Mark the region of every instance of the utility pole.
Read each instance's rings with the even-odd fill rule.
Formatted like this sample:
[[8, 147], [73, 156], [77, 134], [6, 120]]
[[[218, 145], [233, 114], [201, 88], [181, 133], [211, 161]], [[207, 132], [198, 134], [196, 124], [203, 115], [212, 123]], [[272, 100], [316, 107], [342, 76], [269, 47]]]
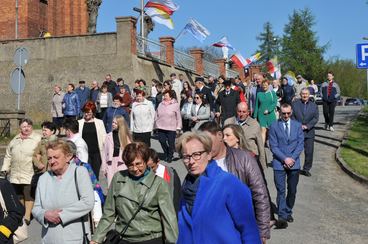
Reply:
[[[368, 69], [366, 69], [367, 81], [367, 99], [368, 97]], [[363, 37], [363, 40], [368, 40], [368, 37]]]
[[18, 0], [16, 0], [15, 7], [16, 14], [15, 19], [16, 17], [15, 22], [15, 39], [18, 39], [18, 6], [19, 8], [18, 4]]

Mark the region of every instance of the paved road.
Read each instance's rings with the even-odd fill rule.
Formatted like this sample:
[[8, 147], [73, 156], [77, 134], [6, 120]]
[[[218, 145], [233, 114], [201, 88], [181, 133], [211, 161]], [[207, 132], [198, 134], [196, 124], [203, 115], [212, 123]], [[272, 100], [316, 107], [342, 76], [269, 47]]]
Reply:
[[[342, 171], [335, 161], [334, 157], [336, 149], [341, 142], [348, 122], [359, 110], [353, 107], [338, 107], [336, 111], [336, 121], [335, 132], [331, 132], [322, 130], [323, 124], [319, 122], [315, 145], [315, 159], [312, 171], [312, 177], [308, 178], [301, 175], [300, 179], [296, 203], [294, 210], [294, 217], [295, 221], [285, 230], [272, 230], [272, 235], [271, 240], [267, 243], [276, 244], [292, 243], [295, 244], [341, 244], [368, 243], [368, 188], [362, 185], [353, 180]], [[36, 244], [40, 244], [40, 226], [37, 222], [33, 221], [30, 227], [31, 236], [25, 243]], [[267, 169], [266, 174], [272, 199], [276, 199], [276, 191], [273, 182], [272, 169]], [[185, 170], [181, 162], [172, 162], [172, 166], [176, 168], [182, 179], [185, 174]], [[157, 141], [153, 141], [153, 147], [160, 151], [160, 147]], [[321, 122], [324, 118], [320, 112]]]

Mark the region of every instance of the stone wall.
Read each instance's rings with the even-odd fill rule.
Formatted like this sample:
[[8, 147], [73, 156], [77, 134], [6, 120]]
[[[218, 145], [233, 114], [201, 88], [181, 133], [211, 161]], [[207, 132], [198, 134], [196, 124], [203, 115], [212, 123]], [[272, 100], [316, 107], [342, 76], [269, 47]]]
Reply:
[[0, 109], [16, 109], [16, 96], [10, 89], [10, 75], [16, 66], [13, 62], [14, 53], [17, 47], [26, 47], [29, 52], [29, 61], [24, 67], [26, 81], [25, 90], [21, 97], [21, 104], [20, 108], [26, 111], [26, 115], [37, 122], [50, 118], [50, 102], [54, 85], [58, 84], [65, 88], [67, 84], [71, 82], [77, 85], [79, 80], [86, 80], [88, 85], [94, 80], [101, 82], [107, 73], [111, 73], [114, 79], [122, 76], [130, 86], [136, 78], [142, 78], [149, 82], [152, 78], [162, 80], [169, 79], [169, 74], [173, 72], [185, 74], [188, 80], [192, 80], [196, 74], [186, 72], [168, 64], [161, 63], [145, 58], [137, 57], [135, 53], [135, 44], [131, 41], [135, 35], [135, 29], [136, 19], [131, 17], [116, 18], [117, 32], [100, 34], [45, 38], [27, 39], [0, 42]]

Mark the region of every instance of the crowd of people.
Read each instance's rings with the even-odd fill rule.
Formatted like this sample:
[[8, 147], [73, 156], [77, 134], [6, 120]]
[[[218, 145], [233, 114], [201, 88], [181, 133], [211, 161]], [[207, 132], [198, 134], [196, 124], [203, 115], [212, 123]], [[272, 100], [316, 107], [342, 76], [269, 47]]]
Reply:
[[[294, 221], [293, 212], [300, 173], [310, 178], [313, 159], [315, 126], [318, 121], [318, 107], [312, 98], [319, 90], [312, 80], [309, 85], [299, 74], [295, 83], [288, 76], [275, 81], [260, 73], [254, 75], [253, 80], [244, 83], [239, 77], [230, 80], [223, 77], [194, 78], [194, 86], [181, 75], [172, 73], [169, 80], [163, 82], [153, 79], [150, 86], [142, 79], [136, 80], [133, 87], [129, 87], [121, 77], [114, 81], [109, 73], [103, 82], [91, 81], [91, 88], [87, 87], [85, 81], [80, 81], [77, 89], [73, 83], [68, 84], [65, 93], [59, 85], [55, 85], [51, 103], [52, 121], [42, 122], [42, 136], [34, 132], [32, 119], [20, 120], [20, 132], [8, 145], [1, 171], [6, 172], [12, 187], [5, 190], [0, 180], [1, 192], [5, 199], [6, 208], [15, 210], [6, 215], [3, 207], [0, 213], [0, 219], [4, 220], [0, 228], [0, 239], [11, 243], [17, 226], [29, 225], [33, 217], [42, 225], [42, 243], [186, 243], [265, 243], [271, 236], [270, 231], [272, 227], [285, 228]], [[326, 128], [333, 132], [333, 114], [340, 91], [331, 71], [321, 87]], [[275, 185], [277, 192], [276, 204], [272, 203], [264, 171], [269, 166], [273, 167]], [[183, 182], [170, 164], [180, 158], [188, 172]], [[160, 154], [150, 147], [152, 138], [157, 138], [164, 153]], [[107, 181], [108, 190], [104, 192], [100, 183], [103, 178]], [[267, 160], [265, 148], [269, 148], [274, 158]], [[305, 154], [304, 165], [299, 161], [303, 149]]]

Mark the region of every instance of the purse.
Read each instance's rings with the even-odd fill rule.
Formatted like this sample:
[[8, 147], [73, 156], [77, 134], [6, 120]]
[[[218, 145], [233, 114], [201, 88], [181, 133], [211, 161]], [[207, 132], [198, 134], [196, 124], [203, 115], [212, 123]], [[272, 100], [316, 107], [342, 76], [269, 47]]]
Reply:
[[[85, 244], [89, 244], [90, 242], [90, 240], [88, 238], [88, 233], [86, 233], [85, 227], [83, 219], [83, 215], [80, 219], [81, 221], [83, 233], [83, 239], [82, 243]], [[80, 200], [80, 195], [77, 183], [77, 168], [76, 168], [74, 173], [75, 185], [78, 197], [78, 200]]]
[[[28, 227], [23, 218], [22, 220], [22, 225], [18, 227], [18, 229], [14, 232], [13, 239], [13, 240], [15, 244], [23, 241], [27, 239], [28, 237]], [[0, 190], [0, 202], [1, 208], [2, 208], [4, 213], [4, 217], [8, 217], [8, 213], [4, 199], [2, 194]]]
[[129, 226], [143, 206], [148, 190], [152, 187], [155, 180], [157, 176], [155, 174], [154, 179], [150, 187], [146, 190], [142, 201], [139, 205], [137, 209], [134, 213], [121, 232], [119, 232], [114, 229], [109, 230], [106, 235], [105, 240], [103, 243], [104, 244], [128, 244], [130, 243], [122, 239]]
[[40, 177], [43, 173], [44, 172], [38, 172], [40, 173], [35, 173], [32, 177], [30, 185], [31, 185], [31, 195], [34, 199], [35, 197], [35, 195], [37, 187], [38, 182]]

